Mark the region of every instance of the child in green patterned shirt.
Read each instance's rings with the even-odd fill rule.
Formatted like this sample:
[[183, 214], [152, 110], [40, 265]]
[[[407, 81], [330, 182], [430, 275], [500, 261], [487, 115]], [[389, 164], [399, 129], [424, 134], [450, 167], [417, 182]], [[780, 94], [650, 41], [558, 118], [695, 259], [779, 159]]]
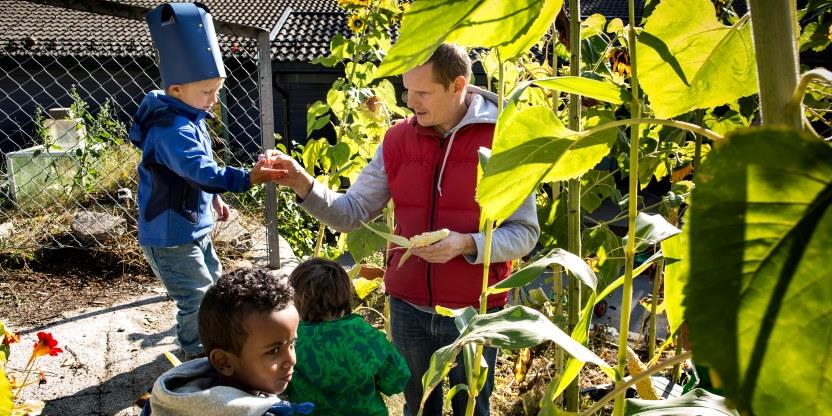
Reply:
[[315, 415], [353, 415], [388, 416], [388, 411], [380, 393], [388, 395], [402, 392], [410, 376], [410, 372], [404, 359], [381, 332], [369, 325], [361, 316], [351, 313], [352, 285], [348, 276], [341, 266], [330, 260], [315, 258], [301, 263], [290, 275], [289, 282], [295, 292], [294, 302], [301, 318], [296, 347], [297, 361], [293, 379], [286, 392], [290, 401], [314, 402], [316, 409]]

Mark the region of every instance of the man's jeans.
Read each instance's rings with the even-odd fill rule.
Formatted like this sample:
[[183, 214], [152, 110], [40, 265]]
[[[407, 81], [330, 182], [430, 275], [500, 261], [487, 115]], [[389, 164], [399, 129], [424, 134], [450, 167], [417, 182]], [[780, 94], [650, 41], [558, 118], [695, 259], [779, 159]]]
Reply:
[[160, 278], [170, 296], [176, 303], [178, 309], [177, 316], [177, 339], [180, 346], [189, 358], [203, 353], [198, 331], [198, 312], [201, 301], [208, 288], [221, 276], [221, 265], [209, 235], [198, 240], [171, 247], [158, 247], [142, 246], [143, 252], [155, 275]]
[[[423, 392], [421, 380], [429, 365], [431, 356], [437, 349], [450, 344], [459, 337], [459, 333], [452, 318], [424, 312], [401, 300], [390, 297], [391, 327], [393, 343], [406, 360], [411, 372], [411, 376], [404, 390], [405, 400], [404, 415], [411, 416], [417, 413]], [[497, 348], [485, 348], [483, 354], [489, 368], [486, 383], [477, 398], [475, 415], [486, 416], [490, 415], [489, 398], [493, 389], [495, 364], [497, 352]], [[442, 416], [443, 396], [442, 385], [435, 388], [426, 402], [423, 414], [427, 416]], [[450, 386], [466, 383], [463, 353], [457, 356], [457, 365], [449, 372]], [[464, 416], [468, 395], [463, 391], [456, 394], [451, 401], [455, 416]]]

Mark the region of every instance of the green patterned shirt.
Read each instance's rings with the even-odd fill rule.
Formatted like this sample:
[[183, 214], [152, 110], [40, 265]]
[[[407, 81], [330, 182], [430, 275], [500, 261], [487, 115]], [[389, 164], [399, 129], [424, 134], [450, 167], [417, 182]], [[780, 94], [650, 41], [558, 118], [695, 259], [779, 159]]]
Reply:
[[315, 415], [388, 415], [388, 411], [380, 393], [390, 395], [402, 392], [410, 376], [410, 372], [404, 359], [387, 339], [384, 334], [371, 326], [359, 315], [351, 314], [332, 321], [311, 323], [304, 321], [299, 326], [296, 347], [297, 362], [293, 378], [286, 392], [290, 402], [311, 402], [315, 404]]

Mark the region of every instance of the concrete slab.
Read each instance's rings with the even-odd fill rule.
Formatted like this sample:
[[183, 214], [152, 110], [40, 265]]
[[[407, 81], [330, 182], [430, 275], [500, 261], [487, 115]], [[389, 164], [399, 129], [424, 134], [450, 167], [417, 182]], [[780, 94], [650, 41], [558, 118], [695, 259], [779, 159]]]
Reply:
[[162, 355], [167, 350], [182, 357], [174, 338], [175, 306], [166, 296], [160, 285], [159, 291], [112, 307], [76, 311], [60, 322], [41, 328], [32, 328], [21, 331], [21, 343], [14, 345], [8, 367], [23, 370], [30, 351], [29, 346], [37, 339], [36, 332], [43, 331], [51, 333], [64, 351], [56, 357], [41, 357], [35, 367], [44, 372], [47, 378], [47, 384], [29, 386], [23, 392], [22, 397], [47, 401], [43, 415], [139, 415], [139, 410], [132, 405], [135, 399], [150, 386], [155, 378], [171, 366]]

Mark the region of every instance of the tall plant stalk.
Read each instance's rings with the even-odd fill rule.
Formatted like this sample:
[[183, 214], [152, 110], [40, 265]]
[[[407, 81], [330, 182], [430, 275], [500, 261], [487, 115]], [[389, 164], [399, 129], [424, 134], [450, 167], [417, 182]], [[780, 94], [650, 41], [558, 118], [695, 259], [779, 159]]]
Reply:
[[[491, 256], [492, 241], [494, 224], [492, 220], [487, 218], [483, 221], [484, 233], [483, 271], [479, 313], [482, 314], [487, 314], [487, 294]], [[467, 363], [471, 366], [470, 371], [472, 375], [469, 381], [469, 398], [466, 407], [465, 416], [473, 416], [476, 405], [476, 399], [479, 393], [477, 380], [479, 380], [482, 369], [480, 365], [483, 354], [483, 344], [478, 344], [476, 348], [476, 352], [472, 363]], [[497, 49], [496, 53], [499, 66], [498, 103], [498, 117], [503, 111], [504, 106], [505, 88], [503, 62]], [[487, 367], [485, 371], [489, 371]]]
[[[385, 333], [389, 341], [392, 341], [392, 333], [390, 325], [390, 297], [385, 295], [384, 312], [385, 321], [384, 324]], [[385, 222], [391, 233], [395, 231], [394, 205], [393, 200], [389, 199], [387, 207], [387, 211], [385, 217]], [[388, 240], [385, 244], [384, 258], [389, 260], [390, 256], [391, 242]]]
[[324, 235], [325, 231], [325, 225], [323, 222], [319, 222], [319, 226], [318, 231], [316, 237], [316, 243], [311, 257], [319, 257], [322, 248]]
[[[620, 317], [618, 356], [618, 370], [616, 384], [620, 386], [623, 382], [626, 365], [629, 327], [632, 304], [633, 274], [635, 251], [635, 228], [637, 212], [638, 173], [640, 130], [639, 126], [631, 126], [630, 135], [628, 205], [628, 240], [625, 249], [625, 274]], [[631, 86], [632, 92], [631, 117], [637, 119], [641, 117], [641, 111], [639, 99], [639, 87], [637, 66], [635, 5], [633, 0], [628, 0], [629, 17], [628, 34], [628, 42], [631, 66]], [[625, 395], [623, 391], [615, 397], [614, 415], [618, 416], [623, 415], [625, 404]]]
[[657, 333], [657, 324], [656, 326], [659, 293], [659, 289], [662, 285], [664, 273], [664, 258], [657, 260], [656, 267], [656, 272], [653, 281], [650, 317], [649, 325], [648, 348], [648, 358], [652, 359], [655, 352]]
[[783, 1], [749, 0], [752, 25], [752, 35], [756, 57], [760, 104], [762, 122], [766, 124], [783, 124], [798, 129], [802, 127], [802, 106], [792, 106], [788, 105], [798, 84], [798, 62], [796, 28], [796, 0]]
[[[568, 250], [577, 256], [581, 257], [581, 207], [580, 203], [581, 191], [581, 185], [580, 178], [568, 180], [567, 218]], [[580, 44], [580, 0], [571, 0], [569, 4], [570, 20], [570, 76], [580, 76], [581, 51]], [[573, 277], [568, 280], [567, 328], [570, 334], [576, 326], [580, 318], [581, 302], [581, 290], [579, 280]], [[570, 94], [569, 105], [569, 128], [575, 131], [581, 131], [581, 96], [576, 94]], [[565, 406], [568, 411], [577, 412], [579, 408], [579, 377], [576, 377], [565, 390]]]
[[[484, 234], [483, 273], [479, 313], [484, 315], [487, 311], [487, 293], [493, 231], [493, 223], [490, 219], [486, 219], [484, 226]], [[482, 359], [484, 346], [478, 343], [474, 357], [473, 362], [469, 363], [471, 376], [468, 388], [469, 397], [467, 402], [465, 416], [473, 416], [476, 405], [476, 399], [479, 393], [477, 380], [479, 380], [482, 369], [480, 365]], [[502, 78], [500, 82], [502, 86]], [[485, 371], [489, 371], [487, 367]]]

